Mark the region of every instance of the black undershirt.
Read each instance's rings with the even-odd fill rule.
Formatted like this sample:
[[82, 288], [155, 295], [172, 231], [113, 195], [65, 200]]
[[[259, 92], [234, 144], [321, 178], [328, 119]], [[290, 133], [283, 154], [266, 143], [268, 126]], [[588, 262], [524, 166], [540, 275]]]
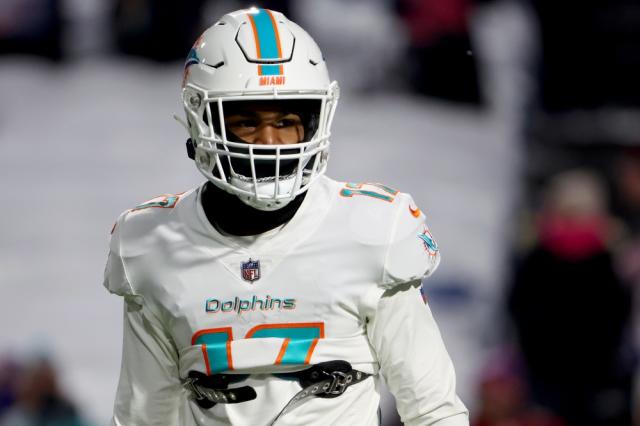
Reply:
[[206, 182], [202, 192], [201, 198], [204, 211], [209, 222], [219, 231], [225, 234], [240, 236], [248, 236], [261, 234], [284, 224], [294, 216], [305, 198], [306, 192], [302, 193], [285, 206], [280, 209], [272, 211], [262, 211], [249, 206], [243, 202], [236, 196], [217, 187], [210, 182]]

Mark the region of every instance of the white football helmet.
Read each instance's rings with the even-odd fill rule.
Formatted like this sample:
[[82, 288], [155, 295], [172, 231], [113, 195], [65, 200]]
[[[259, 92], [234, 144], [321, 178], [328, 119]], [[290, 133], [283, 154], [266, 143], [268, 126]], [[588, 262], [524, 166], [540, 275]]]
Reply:
[[[182, 96], [190, 137], [188, 149], [201, 173], [216, 186], [239, 197], [244, 203], [261, 210], [273, 210], [281, 208], [307, 189], [325, 172], [328, 158], [330, 129], [339, 95], [338, 84], [330, 81], [322, 53], [309, 34], [279, 12], [255, 8], [228, 13], [200, 36], [189, 53], [184, 72]], [[304, 140], [294, 145], [262, 145], [243, 142], [227, 132], [225, 124], [225, 108], [236, 108], [239, 102], [254, 102], [265, 101], [283, 103], [302, 117], [305, 130]]]

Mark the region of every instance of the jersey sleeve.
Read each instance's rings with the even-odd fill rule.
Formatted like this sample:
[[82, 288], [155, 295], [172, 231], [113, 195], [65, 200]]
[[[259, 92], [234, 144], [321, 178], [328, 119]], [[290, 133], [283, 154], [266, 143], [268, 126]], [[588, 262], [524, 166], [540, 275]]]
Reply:
[[398, 411], [404, 424], [410, 426], [436, 425], [459, 426], [469, 426], [467, 409], [456, 394], [456, 381], [454, 368], [443, 342], [436, 323], [428, 307], [424, 304], [419, 291], [414, 285], [406, 284], [386, 291], [380, 297], [376, 308], [369, 318], [367, 333], [370, 341], [377, 354], [382, 373], [391, 392], [395, 398]]
[[116, 395], [112, 425], [134, 425], [138, 426], [153, 425], [179, 425], [178, 413], [180, 404], [183, 400], [183, 389], [179, 378], [177, 350], [161, 321], [152, 313], [142, 297], [135, 292], [135, 287], [128, 278], [121, 245], [121, 236], [124, 220], [124, 213], [115, 224], [111, 235], [110, 248], [104, 275], [104, 285], [110, 292], [124, 297], [124, 322], [122, 359], [120, 377]]
[[143, 306], [125, 302], [123, 352], [120, 376], [116, 395], [112, 425], [161, 426], [170, 426], [179, 424], [180, 405], [185, 399], [184, 391], [179, 378], [177, 350], [168, 336]]
[[109, 247], [109, 252], [105, 268], [103, 286], [110, 292], [122, 296], [133, 295], [135, 294], [131, 286], [127, 277], [123, 260], [122, 261], [120, 242], [120, 234], [125, 213], [123, 213], [118, 219], [114, 225], [111, 233], [111, 237]]
[[433, 273], [439, 265], [440, 259], [440, 252], [437, 244], [426, 223], [426, 218], [407, 193], [398, 199], [399, 204], [391, 230], [383, 271], [381, 286], [386, 289], [405, 283], [419, 281]]

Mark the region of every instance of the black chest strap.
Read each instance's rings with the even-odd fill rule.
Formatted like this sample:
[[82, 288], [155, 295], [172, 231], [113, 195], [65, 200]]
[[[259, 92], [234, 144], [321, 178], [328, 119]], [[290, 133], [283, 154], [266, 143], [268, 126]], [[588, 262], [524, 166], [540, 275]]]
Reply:
[[283, 408], [269, 424], [271, 426], [280, 418], [285, 414], [312, 397], [330, 398], [334, 398], [343, 394], [347, 388], [368, 378], [372, 375], [353, 369], [351, 365], [346, 361], [337, 360], [316, 364], [305, 370], [293, 373], [286, 373], [284, 376], [292, 375], [296, 377], [303, 389], [296, 394]]
[[189, 391], [191, 396], [201, 408], [208, 409], [218, 403], [231, 404], [244, 402], [252, 400], [256, 398], [256, 392], [252, 387], [246, 386], [235, 388], [229, 388], [229, 385], [246, 379], [249, 375], [229, 375], [221, 374], [209, 376], [203, 373], [194, 370], [190, 371], [186, 380], [183, 380], [183, 386]]
[[[310, 398], [314, 397], [329, 398], [334, 398], [343, 394], [347, 388], [366, 379], [372, 375], [354, 369], [347, 361], [337, 360], [316, 364], [305, 370], [289, 373], [283, 373], [275, 375], [284, 379], [297, 380], [303, 389], [296, 394], [283, 408], [270, 424], [272, 424], [286, 413]], [[235, 388], [229, 388], [229, 385], [246, 379], [249, 375], [227, 375], [221, 374], [209, 376], [197, 371], [190, 371], [187, 379], [183, 381], [184, 387], [188, 390], [195, 401], [201, 408], [208, 409], [218, 403], [227, 404], [246, 402], [256, 398], [256, 392], [252, 387], [246, 386]]]

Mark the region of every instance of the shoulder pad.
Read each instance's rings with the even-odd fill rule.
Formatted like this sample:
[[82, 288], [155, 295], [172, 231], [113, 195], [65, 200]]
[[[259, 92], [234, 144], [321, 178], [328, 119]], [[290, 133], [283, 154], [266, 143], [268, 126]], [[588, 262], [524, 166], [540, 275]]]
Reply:
[[387, 250], [381, 286], [387, 289], [403, 283], [421, 280], [434, 272], [440, 261], [440, 255], [438, 246], [426, 223], [426, 217], [413, 201], [412, 197], [408, 194], [398, 194], [396, 215]]
[[112, 228], [109, 246], [109, 252], [107, 262], [105, 268], [103, 286], [110, 292], [117, 295], [124, 296], [133, 294], [133, 290], [130, 285], [127, 278], [124, 265], [121, 254], [121, 248], [120, 233], [126, 212], [123, 212], [118, 218]]
[[140, 254], [150, 247], [153, 247], [158, 237], [158, 230], [176, 220], [174, 210], [188, 193], [183, 193], [179, 194], [167, 194], [156, 197], [141, 204], [122, 213], [120, 218], [116, 225], [116, 232], [118, 231], [118, 227], [123, 228], [119, 230], [123, 257], [131, 256]]
[[352, 183], [336, 182], [334, 189], [337, 194], [337, 203], [340, 207], [340, 213], [346, 222], [349, 233], [360, 243], [369, 246], [376, 246], [383, 247], [388, 244], [396, 212], [396, 205], [402, 193], [385, 185], [374, 183]]

